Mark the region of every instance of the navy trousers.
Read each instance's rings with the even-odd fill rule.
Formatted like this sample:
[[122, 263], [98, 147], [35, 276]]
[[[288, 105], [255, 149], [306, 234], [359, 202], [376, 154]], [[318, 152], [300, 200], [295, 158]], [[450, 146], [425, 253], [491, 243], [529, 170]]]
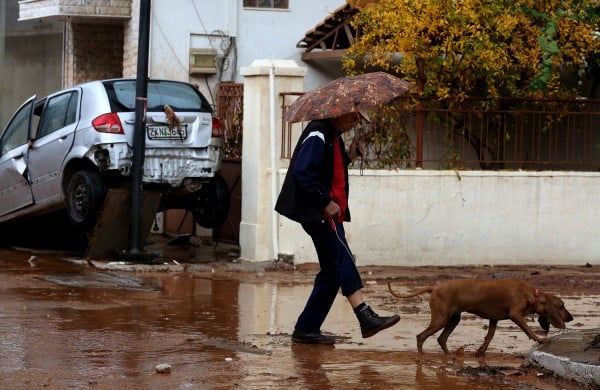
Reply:
[[332, 226], [331, 221], [324, 221], [319, 224], [303, 225], [304, 229], [311, 237], [317, 253], [320, 269], [314, 280], [314, 285], [305, 307], [298, 318], [295, 328], [305, 332], [320, 332], [320, 328], [329, 312], [340, 288], [345, 297], [364, 287], [361, 278], [346, 240], [343, 224], [337, 222]]

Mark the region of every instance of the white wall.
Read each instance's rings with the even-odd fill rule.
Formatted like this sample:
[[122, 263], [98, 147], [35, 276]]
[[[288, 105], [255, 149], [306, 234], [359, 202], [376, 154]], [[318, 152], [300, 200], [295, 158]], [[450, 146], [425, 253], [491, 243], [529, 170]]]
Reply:
[[[406, 266], [435, 265], [568, 264], [573, 265], [600, 264], [600, 243], [598, 239], [600, 216], [597, 195], [600, 191], [600, 173], [568, 172], [509, 172], [408, 170], [392, 171], [366, 170], [361, 177], [358, 171], [351, 171], [349, 205], [354, 221], [345, 225], [350, 247], [356, 256], [358, 265], [387, 265]], [[299, 225], [283, 217], [279, 217], [279, 247], [281, 253], [294, 255], [294, 263], [315, 262], [316, 257], [312, 244]], [[279, 184], [283, 179], [286, 170], [279, 170]]]
[[[455, 266], [465, 265], [568, 264], [573, 265], [600, 264], [600, 243], [598, 239], [600, 215], [597, 198], [600, 191], [600, 172], [514, 171], [462, 171], [407, 169], [399, 170], [350, 170], [350, 194], [349, 205], [353, 221], [346, 224], [347, 239], [359, 265], [417, 266], [422, 265]], [[244, 116], [244, 128], [242, 220], [240, 226], [241, 258], [252, 261], [263, 261], [275, 258], [275, 254], [293, 255], [295, 264], [317, 261], [311, 240], [298, 224], [279, 215], [272, 209], [290, 160], [278, 159], [274, 171], [268, 155], [272, 136], [277, 146], [282, 145], [280, 128], [270, 130], [269, 75], [271, 63], [267, 58], [243, 70], [245, 95], [244, 110], [250, 114]], [[275, 78], [275, 123], [281, 124], [281, 92], [293, 90], [301, 84], [305, 69], [290, 61], [275, 61], [273, 71]], [[276, 176], [274, 197], [271, 189], [273, 171]]]
[[[214, 87], [218, 81], [242, 82], [243, 78], [239, 73], [240, 68], [249, 66], [257, 59], [290, 59], [309, 67], [304, 83], [305, 89], [311, 89], [328, 80], [324, 75], [300, 60], [301, 49], [296, 48], [296, 43], [303, 38], [305, 33], [336, 9], [345, 4], [345, 0], [289, 0], [289, 10], [251, 9], [243, 9], [241, 0], [153, 0], [151, 7], [151, 26], [149, 76], [156, 78], [166, 78], [197, 83], [204, 94], [214, 103]], [[229, 42], [229, 37], [235, 37], [235, 47], [237, 51], [237, 62], [227, 62], [227, 67], [221, 76], [213, 75], [189, 75], [188, 68], [190, 47], [215, 48], [221, 57]], [[136, 0], [133, 5], [133, 12], [137, 12], [139, 5]]]
[[289, 0], [289, 10], [285, 11], [271, 10], [241, 9], [239, 13], [239, 40], [238, 44], [239, 62], [240, 67], [248, 66], [256, 59], [266, 59], [270, 58], [292, 60], [301, 66], [307, 67], [308, 72], [304, 84], [305, 90], [311, 90], [330, 79], [300, 59], [303, 49], [296, 48], [297, 42], [301, 40], [307, 31], [312, 29], [326, 17], [345, 4], [346, 0]]

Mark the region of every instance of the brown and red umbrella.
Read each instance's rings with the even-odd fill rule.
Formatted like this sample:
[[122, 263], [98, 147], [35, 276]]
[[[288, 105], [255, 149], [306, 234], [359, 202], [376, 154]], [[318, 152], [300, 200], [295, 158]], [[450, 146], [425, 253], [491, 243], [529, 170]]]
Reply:
[[374, 72], [365, 74], [338, 78], [322, 85], [315, 89], [304, 94], [291, 104], [285, 115], [285, 119], [289, 122], [297, 122], [336, 117], [370, 107], [384, 104], [405, 93], [414, 86], [410, 82], [384, 72]]

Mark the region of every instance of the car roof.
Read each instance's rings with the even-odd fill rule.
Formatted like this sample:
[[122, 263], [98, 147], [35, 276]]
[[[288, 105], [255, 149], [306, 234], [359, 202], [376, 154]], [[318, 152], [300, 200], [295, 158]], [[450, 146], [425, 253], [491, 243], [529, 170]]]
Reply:
[[[38, 104], [42, 102], [50, 96], [58, 94], [64, 91], [76, 89], [96, 89], [101, 88], [109, 93], [109, 102], [111, 106], [111, 110], [115, 112], [124, 110], [120, 105], [115, 105], [115, 98], [111, 92], [106, 88], [110, 85], [117, 82], [137, 82], [137, 79], [133, 78], [108, 78], [106, 79], [92, 80], [58, 90], [44, 97], [37, 99]], [[200, 97], [200, 107], [202, 112], [208, 112], [212, 113], [213, 109], [204, 95], [199, 91], [197, 87], [190, 83], [183, 81], [159, 78], [150, 78], [147, 83], [170, 83], [186, 85], [194, 89]]]
[[[60, 90], [68, 89], [76, 87], [81, 87], [90, 84], [95, 84], [100, 83], [102, 84], [107, 82], [126, 81], [132, 81], [137, 82], [137, 78], [130, 78], [112, 78], [93, 80], [88, 81], [76, 84], [70, 87], [66, 87]], [[149, 78], [147, 82], [169, 82], [185, 84], [193, 86], [193, 84], [184, 81], [168, 79], [156, 78]]]

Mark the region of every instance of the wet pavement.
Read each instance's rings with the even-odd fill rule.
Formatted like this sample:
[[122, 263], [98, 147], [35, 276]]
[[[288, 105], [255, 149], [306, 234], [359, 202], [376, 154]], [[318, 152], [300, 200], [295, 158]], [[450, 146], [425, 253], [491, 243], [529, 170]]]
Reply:
[[[0, 388], [20, 389], [39, 388], [141, 389], [270, 388], [316, 389], [337, 388], [476, 389], [501, 388], [577, 389], [583, 385], [571, 380], [560, 380], [548, 370], [524, 365], [535, 345], [511, 321], [501, 321], [485, 358], [476, 358], [473, 354], [485, 336], [487, 322], [467, 314], [447, 342], [452, 355], [443, 355], [433, 336], [425, 342], [425, 354], [416, 354], [415, 336], [427, 326], [430, 314], [426, 299], [399, 300], [388, 295], [386, 282], [393, 279], [398, 289], [410, 288], [432, 277], [431, 270], [417, 270], [405, 279], [407, 272], [373, 267], [361, 268], [366, 284], [364, 296], [380, 314], [398, 313], [403, 317], [399, 324], [369, 339], [362, 339], [354, 314], [340, 295], [322, 329], [336, 336], [335, 346], [311, 346], [291, 344], [290, 332], [310, 290], [315, 267], [294, 267], [284, 263], [249, 263], [238, 260], [236, 246], [206, 241], [170, 243], [158, 238], [148, 246], [148, 251], [161, 256], [155, 264], [134, 265], [114, 260], [88, 262], [76, 254], [0, 247]], [[600, 328], [598, 290], [583, 294], [582, 279], [576, 276], [575, 286], [561, 295], [576, 319], [565, 332], [551, 329], [553, 340], [573, 334]], [[445, 277], [467, 270], [438, 269], [439, 274]], [[515, 269], [502, 269], [501, 273], [521, 272]], [[493, 270], [469, 270], [474, 274]], [[589, 269], [581, 272], [593, 279]], [[552, 347], [553, 341], [539, 349]]]

